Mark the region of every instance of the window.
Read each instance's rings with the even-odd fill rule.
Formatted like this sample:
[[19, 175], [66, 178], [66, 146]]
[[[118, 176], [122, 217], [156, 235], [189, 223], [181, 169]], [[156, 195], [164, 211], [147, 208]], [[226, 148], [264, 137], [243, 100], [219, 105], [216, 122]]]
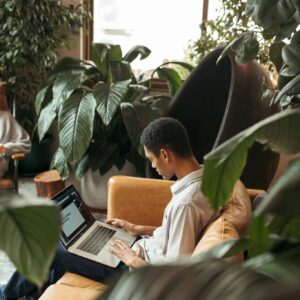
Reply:
[[185, 57], [185, 49], [189, 40], [197, 37], [200, 33], [199, 25], [202, 19], [202, 12], [203, 0], [188, 0], [182, 1], [163, 0], [94, 0], [94, 13], [93, 42], [108, 42], [114, 44], [120, 44], [124, 54], [131, 48], [136, 45], [142, 45], [146, 46], [152, 51], [149, 57], [143, 61], [136, 60], [133, 64], [134, 69], [147, 70], [156, 67], [166, 60], [183, 60]]

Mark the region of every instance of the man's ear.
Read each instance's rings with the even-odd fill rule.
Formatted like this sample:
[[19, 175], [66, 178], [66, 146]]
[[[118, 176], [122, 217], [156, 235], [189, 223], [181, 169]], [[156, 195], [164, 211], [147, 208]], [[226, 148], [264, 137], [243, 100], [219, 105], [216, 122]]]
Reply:
[[161, 156], [166, 162], [170, 162], [170, 161], [172, 157], [172, 152], [168, 149], [163, 148], [160, 150]]

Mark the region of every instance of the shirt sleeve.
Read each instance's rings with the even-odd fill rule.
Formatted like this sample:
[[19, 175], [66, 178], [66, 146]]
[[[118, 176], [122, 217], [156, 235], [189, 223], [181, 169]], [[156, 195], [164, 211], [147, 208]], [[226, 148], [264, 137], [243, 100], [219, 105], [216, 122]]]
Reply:
[[6, 149], [6, 154], [11, 155], [11, 154], [19, 151], [27, 153], [31, 151], [31, 143], [30, 138], [28, 134], [18, 123], [13, 117], [10, 113], [0, 115], [2, 119], [1, 122], [2, 132], [0, 136], [0, 142]]

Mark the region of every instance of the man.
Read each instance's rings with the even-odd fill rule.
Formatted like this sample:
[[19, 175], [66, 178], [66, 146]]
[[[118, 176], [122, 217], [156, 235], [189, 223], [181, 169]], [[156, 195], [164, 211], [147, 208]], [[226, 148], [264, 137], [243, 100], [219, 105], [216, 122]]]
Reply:
[[[118, 271], [130, 268], [136, 268], [148, 264], [159, 264], [175, 260], [180, 256], [191, 254], [195, 247], [201, 231], [212, 217], [213, 213], [207, 201], [200, 190], [202, 170], [192, 152], [186, 130], [177, 120], [170, 118], [160, 118], [150, 123], [143, 132], [141, 138], [141, 143], [144, 147], [145, 154], [159, 174], [165, 179], [170, 179], [175, 175], [178, 179], [171, 189], [173, 196], [165, 210], [161, 227], [157, 228], [133, 224], [121, 219], [110, 219], [107, 223], [124, 228], [133, 235], [142, 235], [131, 249], [125, 242], [119, 240], [109, 245], [109, 251], [123, 261], [114, 269], [94, 262], [67, 252], [60, 246], [57, 251], [51, 270], [50, 284], [54, 282], [66, 271], [76, 273], [100, 281], [104, 281], [110, 276]], [[3, 292], [7, 299], [13, 299], [35, 291], [35, 287], [26, 281], [18, 274], [14, 274]]]

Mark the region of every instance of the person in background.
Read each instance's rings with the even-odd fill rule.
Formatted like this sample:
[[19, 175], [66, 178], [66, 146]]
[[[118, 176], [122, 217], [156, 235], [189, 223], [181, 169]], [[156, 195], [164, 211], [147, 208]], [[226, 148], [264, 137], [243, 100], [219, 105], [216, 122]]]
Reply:
[[19, 124], [11, 114], [8, 109], [5, 95], [0, 94], [0, 179], [3, 177], [8, 168], [10, 156], [16, 152], [20, 152], [29, 153], [31, 149], [31, 142], [30, 138], [28, 134]]

